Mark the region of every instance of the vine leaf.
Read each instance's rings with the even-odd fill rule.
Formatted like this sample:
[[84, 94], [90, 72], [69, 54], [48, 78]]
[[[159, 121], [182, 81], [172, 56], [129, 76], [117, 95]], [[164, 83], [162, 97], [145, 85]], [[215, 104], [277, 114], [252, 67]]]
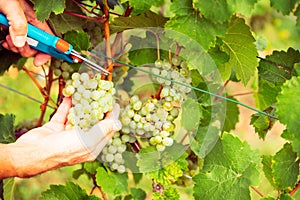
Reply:
[[183, 102], [181, 106], [182, 110], [181, 119], [181, 125], [188, 131], [190, 131], [194, 129], [199, 125], [199, 121], [201, 118], [201, 111], [198, 102], [191, 98], [189, 98]]
[[[82, 27], [86, 21], [85, 19], [67, 14], [64, 13], [56, 15], [55, 13], [52, 13], [50, 16], [49, 20], [54, 29], [57, 35], [58, 34], [63, 34], [69, 31], [76, 30], [82, 30]], [[79, 14], [83, 14], [81, 9], [75, 4], [69, 0], [67, 0], [66, 3], [66, 10], [70, 12], [73, 12]]]
[[79, 52], [83, 50], [88, 50], [90, 47], [90, 38], [88, 34], [86, 32], [82, 31], [73, 31], [75, 30], [67, 32], [64, 36], [64, 39], [72, 44], [75, 50], [79, 51]]
[[5, 143], [5, 144], [14, 142], [16, 140], [14, 132], [14, 124], [15, 116], [12, 114], [4, 114], [6, 115], [0, 114], [0, 131], [1, 129], [0, 138], [0, 143]]
[[[226, 115], [224, 124], [223, 129], [223, 131], [229, 132], [231, 130], [235, 129], [235, 127], [239, 120], [239, 114], [240, 114], [238, 106], [235, 103], [227, 101], [226, 104]], [[230, 98], [235, 100], [237, 100], [234, 98]]]
[[[258, 133], [259, 138], [264, 140], [268, 132], [273, 126], [273, 125], [275, 122], [275, 120], [267, 116], [266, 116], [259, 114], [255, 113], [257, 114], [253, 114], [251, 117], [250, 125], [251, 125], [255, 128], [255, 132]], [[275, 109], [271, 107], [270, 107], [265, 110], [263, 110], [267, 113], [273, 113]]]
[[[259, 180], [259, 175], [260, 157], [258, 152], [254, 150], [251, 150], [249, 144], [245, 142], [241, 142], [238, 138], [230, 134], [224, 134], [221, 139], [217, 142], [215, 146], [205, 159], [203, 168], [198, 175], [194, 176], [193, 179], [195, 183], [194, 190], [194, 195], [195, 199], [235, 199], [238, 197], [243, 197], [243, 199], [250, 199], [250, 195], [249, 186], [258, 184]], [[238, 190], [232, 190], [232, 188], [238, 188]]]
[[140, 15], [127, 17], [123, 17], [121, 16], [114, 19], [110, 25], [111, 34], [112, 33], [120, 32], [122, 31], [130, 29], [139, 28], [158, 27], [163, 27], [167, 20], [167, 19], [159, 15], [152, 12], [148, 12]]
[[265, 175], [265, 176], [271, 185], [275, 188], [275, 185], [273, 177], [272, 168], [272, 162], [273, 156], [269, 155], [263, 155], [262, 157], [263, 171]]
[[233, 18], [227, 30], [225, 35], [222, 39], [223, 44], [222, 47], [223, 51], [230, 56], [229, 62], [225, 63], [225, 67], [230, 69], [233, 67], [236, 74], [237, 78], [241, 80], [244, 85], [246, 85], [250, 79], [255, 73], [258, 65], [257, 56], [257, 51], [254, 42], [255, 41], [250, 31], [250, 28], [245, 24], [245, 20], [240, 18]]
[[[178, 32], [184, 34], [190, 38], [197, 42], [206, 50], [214, 44], [216, 36], [223, 36], [225, 33], [227, 27], [227, 23], [220, 23], [218, 24], [208, 20], [203, 17], [201, 19], [198, 14], [194, 13], [189, 13], [188, 15], [172, 17], [165, 25], [165, 27]], [[185, 44], [189, 41], [186, 41], [185, 37], [184, 39], [179, 35], [180, 36], [175, 39], [180, 43], [178, 44]]]
[[297, 1], [298, 0], [271, 0], [270, 2], [272, 7], [273, 7], [282, 13], [282, 14], [287, 15], [293, 10]]
[[193, 10], [192, 0], [184, 0], [186, 1], [178, 0], [173, 0], [171, 3], [170, 7], [170, 11], [174, 13], [177, 16], [182, 16], [190, 14], [190, 13], [194, 11]]
[[286, 129], [285, 129], [281, 135], [281, 137], [291, 142], [292, 148], [293, 146], [293, 151], [297, 153], [299, 158], [300, 154], [300, 138], [295, 136], [295, 134], [291, 132]]
[[277, 103], [276, 112], [280, 122], [287, 125], [288, 130], [293, 133], [295, 134], [296, 138], [300, 138], [300, 131], [299, 133], [300, 126], [300, 122], [299, 124], [298, 120], [300, 117], [300, 109], [299, 105], [300, 99], [300, 77], [294, 77], [290, 80], [286, 81], [286, 82], [282, 87], [281, 91], [277, 98]]
[[135, 200], [139, 200], [146, 199], [146, 195], [147, 195], [145, 191], [139, 188], [131, 188], [130, 190], [132, 199]]
[[157, 183], [159, 183], [165, 186], [169, 185], [176, 182], [179, 177], [182, 177], [184, 169], [185, 170], [187, 170], [188, 164], [186, 160], [185, 160], [188, 155], [185, 153], [177, 160], [167, 165], [160, 169], [146, 173], [146, 175], [152, 179]]
[[195, 2], [195, 7], [200, 9], [200, 12], [207, 18], [213, 21], [219, 22], [223, 22], [229, 20], [231, 16], [235, 13], [239, 13], [248, 16], [250, 15], [253, 8], [257, 1], [258, 0], [247, 0], [240, 2], [242, 1], [232, 0], [213, 0], [209, 1], [203, 0], [199, 0]]
[[21, 57], [20, 54], [15, 53], [11, 51], [4, 49], [2, 49], [0, 55], [1, 64], [0, 65], [0, 75], [3, 75], [4, 72], [8, 70], [11, 66], [12, 64], [16, 64]]
[[180, 200], [180, 196], [176, 188], [173, 188], [171, 187], [164, 190], [162, 194], [159, 192], [157, 192], [153, 193], [153, 195], [152, 199], [155, 200]]
[[277, 189], [284, 190], [289, 190], [293, 188], [297, 182], [297, 180], [299, 172], [299, 164], [300, 162], [295, 152], [293, 152], [291, 144], [287, 143], [286, 143], [282, 149], [274, 155], [272, 162], [272, 173], [274, 177], [274, 183]]
[[157, 6], [157, 7], [161, 5], [165, 1], [161, 0], [130, 0], [129, 2], [130, 6], [134, 8], [133, 11], [134, 14], [141, 14], [146, 12], [149, 11], [152, 6]]
[[220, 22], [227, 21], [231, 16], [233, 14], [233, 10], [230, 9], [230, 5], [225, 1], [227, 0], [215, 0], [207, 1], [203, 0], [199, 0], [195, 2], [195, 7], [200, 9], [200, 11], [206, 18], [211, 20], [213, 21]]
[[128, 186], [127, 179], [128, 178], [126, 173], [121, 174], [113, 173], [109, 171], [106, 171], [103, 167], [99, 167], [97, 170], [96, 177], [96, 181], [99, 186], [101, 186], [104, 192], [110, 194], [116, 195], [121, 194], [127, 191]]
[[93, 195], [88, 195], [85, 190], [79, 187], [79, 186], [72, 182], [67, 182], [66, 185], [51, 185], [49, 190], [44, 191], [41, 195], [40, 200], [50, 200], [48, 199], [57, 200], [80, 200], [84, 199], [89, 200], [99, 200], [101, 199]]
[[285, 81], [289, 79], [294, 75], [296, 75], [295, 69], [294, 68], [294, 64], [300, 62], [300, 52], [297, 50], [292, 49], [294, 48], [289, 48], [286, 52], [284, 51], [275, 51], [264, 59], [261, 59], [259, 63], [258, 71], [261, 78], [268, 81], [276, 86], [281, 86]]
[[36, 17], [37, 15], [38, 20], [42, 21], [47, 20], [52, 12], [56, 14], [56, 15], [59, 14], [63, 13], [63, 12], [65, 8], [65, 0], [59, 0], [61, 1], [54, 0], [50, 0], [46, 1], [42, 0], [35, 0], [34, 3], [34, 8], [36, 12]]

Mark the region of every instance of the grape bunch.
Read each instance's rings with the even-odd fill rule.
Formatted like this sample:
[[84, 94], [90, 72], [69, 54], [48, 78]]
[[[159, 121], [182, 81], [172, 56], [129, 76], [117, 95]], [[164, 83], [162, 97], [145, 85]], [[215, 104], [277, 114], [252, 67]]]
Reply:
[[100, 25], [101, 24], [96, 21], [89, 21], [84, 25], [83, 29], [84, 28], [89, 35], [90, 36], [90, 40], [92, 47], [93, 48], [97, 46], [99, 44], [103, 37], [102, 36], [102, 31]]
[[126, 151], [127, 148], [126, 143], [131, 143], [135, 142], [135, 138], [131, 136], [127, 135], [121, 135], [120, 132], [116, 132], [114, 135], [103, 149], [100, 155], [100, 159], [108, 165], [112, 171], [116, 171], [119, 173], [124, 173], [126, 170], [124, 165], [125, 161], [122, 154]]
[[158, 60], [154, 63], [155, 67], [153, 67], [151, 71], [155, 74], [161, 76], [161, 77], [155, 76], [152, 76], [153, 81], [160, 84], [164, 86], [161, 96], [161, 97], [166, 98], [170, 101], [172, 101], [172, 100], [176, 102], [181, 103], [186, 99], [187, 95], [191, 92], [191, 88], [172, 82], [172, 80], [188, 85], [192, 82], [187, 65], [186, 61], [182, 61], [179, 57], [173, 57], [172, 59], [172, 63], [166, 60], [160, 61], [162, 60]]
[[51, 66], [52, 70], [53, 69], [55, 77], [56, 76], [61, 76], [65, 79], [68, 79], [74, 71], [71, 65], [68, 63], [61, 60], [55, 60]]
[[63, 90], [63, 95], [68, 97], [72, 96], [72, 107], [69, 112], [68, 116], [68, 120], [71, 127], [75, 126], [80, 127], [83, 131], [87, 131], [100, 120], [104, 119], [104, 114], [112, 110], [115, 102], [113, 95], [115, 94], [115, 90], [114, 85], [111, 81], [101, 80], [101, 74], [96, 74], [92, 79], [88, 73], [82, 73], [80, 74], [76, 72], [72, 74], [71, 79], [67, 80], [65, 88]]
[[164, 151], [166, 146], [172, 146], [173, 142], [174, 142], [172, 136], [174, 132], [175, 128], [175, 124], [173, 122], [179, 114], [179, 108], [173, 106], [172, 102], [163, 99], [149, 98], [146, 102], [142, 102], [136, 94], [130, 98], [130, 104], [127, 105], [121, 113], [121, 121], [123, 126], [121, 130], [122, 134], [130, 134], [143, 139], [148, 139], [150, 145], [155, 146], [158, 151]]

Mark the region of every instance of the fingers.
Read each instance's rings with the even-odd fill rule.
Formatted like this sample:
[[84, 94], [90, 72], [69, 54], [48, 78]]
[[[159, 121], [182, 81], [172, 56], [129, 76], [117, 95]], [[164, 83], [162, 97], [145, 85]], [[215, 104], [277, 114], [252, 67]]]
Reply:
[[44, 64], [51, 59], [51, 56], [47, 54], [41, 53], [37, 53], [34, 58], [34, 65], [36, 66], [40, 66]]
[[105, 118], [106, 119], [118, 119], [120, 112], [120, 108], [119, 104], [115, 104], [112, 111], [108, 113], [107, 114]]
[[60, 105], [57, 110], [53, 117], [51, 118], [50, 122], [58, 124], [65, 124], [69, 110], [71, 107], [71, 98], [69, 98], [65, 97]]
[[24, 46], [26, 42], [27, 30], [27, 21], [21, 5], [18, 0], [12, 0], [8, 1], [0, 0], [0, 6], [1, 4], [0, 11], [5, 15], [6, 15], [9, 25], [10, 25], [9, 30], [11, 37], [12, 43], [17, 47], [22, 47]]

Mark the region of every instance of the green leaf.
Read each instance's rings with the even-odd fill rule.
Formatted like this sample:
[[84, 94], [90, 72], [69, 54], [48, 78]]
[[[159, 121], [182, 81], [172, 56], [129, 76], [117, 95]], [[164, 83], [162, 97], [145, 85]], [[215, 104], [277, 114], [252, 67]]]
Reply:
[[128, 186], [127, 179], [127, 173], [119, 174], [114, 173], [109, 171], [106, 171], [103, 167], [99, 167], [97, 170], [96, 179], [97, 184], [102, 187], [103, 191], [106, 193], [107, 193], [115, 195], [121, 194], [127, 191]]
[[65, 8], [65, 0], [59, 0], [61, 1], [54, 0], [50, 0], [46, 1], [42, 0], [35, 0], [34, 3], [34, 8], [36, 12], [36, 17], [37, 15], [38, 20], [42, 21], [47, 20], [52, 12], [53, 12], [57, 15], [58, 14], [64, 13], [63, 12]]
[[79, 52], [83, 50], [88, 50], [90, 47], [90, 38], [88, 34], [86, 32], [82, 31], [69, 31], [64, 35], [64, 39], [68, 42], [72, 44], [75, 50], [79, 51]]
[[[191, 39], [199, 43], [203, 48], [207, 50], [208, 49], [215, 43], [215, 40], [216, 36], [223, 36], [225, 33], [227, 27], [227, 23], [218, 24], [208, 20], [203, 17], [201, 19], [198, 14], [192, 13], [188, 14], [190, 15], [172, 17], [165, 25], [165, 27], [183, 34], [187, 36]], [[187, 43], [186, 38], [183, 38], [179, 36], [175, 38], [179, 43], [179, 44], [183, 44], [183, 45]]]
[[[67, 14], [64, 13], [57, 15], [53, 13], [52, 13], [49, 20], [54, 29], [56, 34], [63, 34], [69, 31], [76, 30], [82, 30], [82, 27], [86, 21], [85, 19]], [[79, 14], [83, 14], [82, 10], [74, 3], [70, 0], [66, 0], [66, 10], [70, 11], [68, 12], [73, 12]]]
[[164, 190], [162, 194], [159, 192], [157, 192], [153, 193], [153, 195], [152, 199], [155, 200], [179, 200], [180, 198], [180, 196], [176, 188], [170, 187], [169, 188]]
[[275, 51], [264, 59], [261, 58], [258, 69], [259, 75], [259, 77], [263, 79], [268, 81], [276, 86], [279, 86], [283, 84], [286, 80], [291, 78], [293, 75], [297, 75], [294, 68], [294, 64], [300, 62], [300, 52], [291, 48], [289, 48], [286, 52], [284, 51]]
[[16, 64], [21, 57], [20, 54], [15, 53], [11, 51], [4, 49], [2, 49], [0, 55], [0, 61], [1, 59], [0, 68], [0, 75], [3, 75], [4, 72], [8, 70], [11, 66], [12, 64]]
[[225, 63], [225, 67], [230, 69], [233, 67], [236, 74], [237, 78], [241, 80], [244, 85], [246, 85], [250, 79], [255, 74], [258, 63], [257, 58], [256, 58], [258, 54], [254, 42], [255, 41], [250, 31], [250, 27], [245, 24], [245, 20], [240, 18], [233, 18], [227, 30], [225, 35], [222, 39], [223, 44], [221, 49], [230, 56], [229, 62]]
[[295, 16], [297, 17], [296, 22], [296, 26], [297, 30], [300, 30], [300, 5], [299, 3], [294, 13]]
[[206, 18], [212, 20], [210, 21], [223, 22], [229, 20], [232, 14], [233, 14], [233, 10], [230, 9], [230, 4], [228, 4], [226, 0], [212, 0], [208, 1], [204, 0], [198, 0], [196, 1], [195, 2], [195, 7], [200, 9], [201, 14], [203, 14]]
[[[267, 116], [259, 114], [253, 114], [251, 117], [250, 125], [251, 125], [255, 128], [255, 132], [258, 133], [259, 138], [264, 140], [268, 132], [272, 127], [275, 121]], [[267, 109], [269, 110], [263, 110], [268, 113], [273, 112], [274, 109], [272, 108]]]
[[157, 183], [159, 183], [165, 186], [169, 185], [176, 182], [180, 176], [181, 178], [183, 174], [183, 171], [187, 169], [188, 164], [186, 160], [187, 155], [186, 153], [177, 160], [167, 165], [160, 169], [146, 173], [146, 175], [152, 179]]
[[300, 157], [300, 138], [295, 136], [295, 134], [291, 132], [286, 129], [285, 129], [281, 135], [281, 137], [285, 139], [290, 141], [293, 148], [293, 151], [297, 153], [298, 157]]
[[83, 165], [84, 169], [89, 173], [92, 174], [96, 174], [97, 170], [101, 165], [101, 163], [97, 160], [96, 160], [92, 162], [85, 162]]
[[182, 110], [181, 119], [181, 125], [188, 131], [194, 130], [199, 124], [200, 118], [202, 117], [201, 115], [201, 111], [198, 102], [191, 98], [189, 98], [183, 102], [181, 106]]
[[269, 155], [263, 155], [262, 157], [263, 171], [265, 176], [272, 186], [275, 188], [274, 179], [273, 180], [272, 165], [272, 159], [273, 157]]
[[113, 33], [119, 32], [130, 29], [139, 28], [160, 27], [163, 27], [167, 20], [167, 19], [160, 15], [156, 14], [152, 12], [148, 12], [143, 14], [135, 16], [125, 17], [121, 16], [114, 19], [110, 25], [110, 26], [111, 33]]
[[274, 178], [274, 183], [277, 189], [284, 190], [292, 190], [297, 182], [297, 180], [299, 173], [299, 159], [296, 154], [297, 153], [293, 152], [291, 144], [287, 143], [286, 143], [282, 149], [274, 155], [272, 162], [273, 163], [272, 167], [272, 171]]
[[281, 90], [279, 86], [276, 86], [272, 83], [266, 80], [262, 79], [259, 80], [259, 85], [258, 92], [255, 94], [254, 95], [256, 101], [256, 105], [259, 109], [264, 110], [271, 106], [273, 106], [276, 102], [277, 95], [279, 94], [280, 90]]
[[287, 81], [282, 87], [282, 91], [280, 93], [277, 98], [277, 102], [276, 113], [281, 123], [286, 124], [289, 131], [294, 133], [297, 138], [299, 138], [300, 136], [300, 122], [299, 124], [298, 120], [300, 117], [300, 77], [293, 77], [292, 79]]
[[14, 124], [15, 116], [12, 114], [4, 114], [6, 115], [0, 114], [0, 131], [1, 129], [0, 136], [0, 143], [5, 143], [5, 144], [14, 142], [16, 140], [14, 132]]
[[295, 198], [293, 198], [288, 194], [280, 194], [280, 195], [279, 199], [282, 200], [292, 200]]
[[[182, 156], [185, 154], [186, 147], [184, 145], [174, 142], [173, 146], [168, 147], [162, 152], [158, 152], [154, 146], [150, 146], [145, 148], [142, 148], [137, 155], [138, 157], [137, 166], [139, 167], [139, 171], [143, 173], [149, 172], [153, 171], [158, 170], [176, 161]], [[181, 165], [183, 163], [179, 163], [181, 167], [185, 167]]]
[[146, 199], [146, 192], [143, 190], [139, 188], [131, 188], [130, 191], [131, 191], [132, 199], [135, 200], [142, 200]]
[[74, 170], [72, 173], [72, 177], [77, 180], [80, 176], [86, 173], [86, 170], [83, 168], [79, 168], [81, 169]]
[[146, 12], [149, 11], [152, 6], [159, 6], [165, 1], [161, 0], [130, 0], [129, 3], [130, 6], [133, 7], [134, 10], [133, 11], [134, 14], [141, 14]]
[[187, 15], [192, 12], [193, 12], [193, 9], [192, 0], [184, 0], [186, 1], [178, 0], [173, 0], [171, 3], [170, 7], [170, 11], [174, 13], [174, 15], [178, 16], [182, 16]]
[[298, 0], [270, 0], [270, 3], [272, 7], [273, 7], [282, 13], [282, 14], [287, 15], [292, 11], [295, 6], [295, 5], [297, 1]]
[[[239, 120], [239, 113], [240, 115], [239, 109], [236, 103], [231, 102], [227, 101], [226, 104], [226, 113], [225, 120], [223, 128], [223, 131], [229, 132], [231, 130], [235, 129], [235, 127]], [[236, 100], [238, 99], [232, 98], [230, 98]]]
[[67, 182], [66, 185], [51, 185], [49, 190], [44, 191], [41, 195], [40, 200], [50, 200], [48, 199], [55, 200], [80, 200], [84, 199], [89, 200], [99, 200], [101, 199], [93, 195], [88, 195], [85, 190], [84, 190], [74, 183], [72, 182]]
[[229, 20], [231, 16], [235, 13], [239, 13], [243, 15], [250, 16], [251, 12], [256, 4], [257, 0], [246, 0], [242, 1], [236, 0], [212, 0], [208, 1], [202, 0], [196, 0], [195, 3], [195, 7], [200, 9], [201, 14], [202, 14], [207, 18], [213, 21], [219, 22], [223, 22]]
[[[205, 159], [203, 168], [198, 175], [194, 176], [193, 179], [195, 183], [194, 190], [194, 195], [195, 199], [204, 199], [208, 200], [223, 199], [250, 199], [250, 195], [249, 186], [258, 184], [259, 180], [259, 173], [260, 159], [258, 151], [251, 150], [249, 144], [245, 142], [241, 142], [238, 138], [228, 134], [224, 134], [222, 138], [217, 142], [215, 146]], [[232, 188], [239, 188], [236, 190]]]
[[14, 186], [15, 186], [14, 182], [14, 178], [8, 178], [0, 181], [3, 181], [3, 190], [4, 190], [3, 194], [4, 200], [14, 200]]

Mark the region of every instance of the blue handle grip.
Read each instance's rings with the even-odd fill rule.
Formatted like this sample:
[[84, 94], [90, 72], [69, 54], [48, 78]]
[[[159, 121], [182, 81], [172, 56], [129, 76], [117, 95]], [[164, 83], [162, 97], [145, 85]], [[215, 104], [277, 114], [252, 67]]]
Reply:
[[[69, 48], [66, 52], [59, 51], [56, 47], [57, 42], [62, 39], [60, 38], [52, 35], [30, 24], [28, 24], [28, 34], [27, 32], [28, 41], [29, 45], [33, 48], [39, 51], [43, 52], [52, 56], [56, 58], [64, 60], [71, 63], [74, 63], [73, 59], [69, 56], [69, 55], [73, 49], [73, 47], [70, 43]], [[9, 26], [7, 18], [1, 12], [0, 14], [0, 24], [4, 24], [3, 25], [8, 27]]]

